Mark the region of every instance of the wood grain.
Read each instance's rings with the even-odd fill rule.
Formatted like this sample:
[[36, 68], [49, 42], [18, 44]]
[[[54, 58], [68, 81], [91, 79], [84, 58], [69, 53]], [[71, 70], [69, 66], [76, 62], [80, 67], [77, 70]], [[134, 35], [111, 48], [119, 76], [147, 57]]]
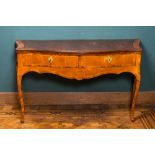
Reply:
[[[48, 51], [42, 51], [40, 45], [36, 44], [36, 41], [29, 41], [24, 43], [24, 41], [17, 42], [17, 82], [19, 97], [21, 108], [22, 113], [21, 122], [25, 121], [24, 120], [24, 104], [22, 88], [22, 79], [24, 75], [30, 72], [36, 72], [40, 74], [47, 73], [55, 74], [64, 77], [64, 78], [80, 80], [93, 78], [99, 76], [107, 74], [119, 74], [125, 72], [129, 72], [135, 76], [135, 80], [134, 84], [133, 95], [131, 105], [131, 113], [130, 117], [133, 122], [134, 118], [134, 112], [136, 101], [138, 94], [140, 82], [140, 75], [141, 55], [141, 51], [140, 42], [136, 40], [127, 40], [117, 41], [87, 41], [83, 43], [79, 42], [84, 45], [81, 46], [78, 41], [68, 41], [72, 44], [69, 45], [66, 41], [59, 42], [61, 47], [63, 44], [63, 49], [60, 53], [57, 47], [57, 55], [54, 50], [57, 46], [57, 42], [53, 41], [49, 42], [37, 42], [44, 46], [49, 44]], [[69, 50], [73, 49], [77, 52], [63, 52], [64, 49]], [[135, 47], [140, 50], [131, 51], [131, 49], [135, 49]], [[91, 52], [91, 48], [95, 50], [89, 54], [89, 49]], [[25, 45], [21, 47], [21, 42]], [[79, 55], [79, 53], [83, 53], [83, 55]], [[26, 45], [29, 48], [25, 49]], [[84, 51], [86, 52], [82, 52], [82, 48]], [[109, 50], [113, 48], [113, 50]], [[78, 50], [81, 49], [81, 51]]]
[[31, 53], [26, 53], [28, 54], [24, 54], [22, 58], [23, 58], [23, 66], [29, 66], [33, 67], [31, 66], [40, 67], [38, 66], [43, 67], [55, 67], [53, 68], [58, 67], [60, 68], [65, 67], [70, 67], [74, 68], [78, 67], [78, 57], [76, 56], [67, 56], [57, 55], [43, 54], [39, 54], [35, 55]]
[[136, 66], [136, 54], [130, 54], [132, 53], [125, 54], [121, 54], [115, 53], [113, 54], [106, 54], [98, 56], [97, 55], [95, 56], [92, 55], [82, 56], [79, 58], [81, 59], [79, 63], [80, 63], [80, 67], [88, 68], [91, 67], [101, 67], [99, 68], [103, 67], [107, 68], [114, 67], [119, 67], [132, 66]]

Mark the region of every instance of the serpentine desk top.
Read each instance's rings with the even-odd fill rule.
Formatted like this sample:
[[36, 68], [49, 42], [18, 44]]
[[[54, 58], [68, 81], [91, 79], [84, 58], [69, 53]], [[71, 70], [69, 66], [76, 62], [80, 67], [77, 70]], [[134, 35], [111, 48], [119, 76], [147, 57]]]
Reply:
[[136, 39], [127, 39], [123, 40], [20, 40], [16, 41], [17, 46], [16, 51], [31, 51], [35, 52], [35, 51], [62, 52], [68, 53], [85, 54], [111, 52], [133, 52], [142, 51], [141, 45], [140, 44], [140, 40]]

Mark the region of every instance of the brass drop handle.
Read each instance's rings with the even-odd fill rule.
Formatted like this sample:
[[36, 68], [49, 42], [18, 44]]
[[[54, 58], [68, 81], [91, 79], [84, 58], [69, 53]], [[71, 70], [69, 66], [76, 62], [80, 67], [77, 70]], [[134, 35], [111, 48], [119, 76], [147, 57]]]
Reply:
[[53, 62], [53, 58], [51, 57], [50, 58], [49, 56], [48, 61], [50, 64]]
[[109, 64], [110, 63], [112, 62], [112, 57], [108, 56], [107, 60]]

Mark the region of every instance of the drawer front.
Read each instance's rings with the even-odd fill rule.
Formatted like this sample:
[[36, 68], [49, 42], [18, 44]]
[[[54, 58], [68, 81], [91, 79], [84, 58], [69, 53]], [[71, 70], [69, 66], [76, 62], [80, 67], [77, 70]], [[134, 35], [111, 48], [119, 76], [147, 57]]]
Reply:
[[23, 65], [26, 66], [32, 66], [49, 67], [77, 67], [78, 65], [78, 57], [76, 56], [72, 56], [58, 55], [42, 54], [35, 54], [31, 53], [33, 54], [23, 54]]
[[113, 54], [109, 55], [105, 54], [107, 55], [101, 55], [95, 56], [91, 55], [85, 56], [81, 56], [80, 61], [80, 67], [116, 67], [131, 66], [135, 66], [136, 64], [136, 55], [134, 54]]

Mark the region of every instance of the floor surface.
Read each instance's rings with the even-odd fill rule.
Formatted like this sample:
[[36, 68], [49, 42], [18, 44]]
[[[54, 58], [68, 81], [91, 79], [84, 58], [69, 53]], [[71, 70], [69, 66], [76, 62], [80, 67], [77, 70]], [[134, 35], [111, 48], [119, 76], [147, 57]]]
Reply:
[[155, 112], [153, 106], [151, 107], [145, 106], [147, 107], [138, 107], [135, 114], [136, 118], [135, 122], [131, 122], [129, 118], [129, 110], [128, 106], [120, 105], [112, 105], [112, 106], [104, 104], [105, 105], [69, 105], [64, 106], [44, 105], [27, 105], [25, 115], [25, 123], [21, 124], [20, 121], [20, 108], [18, 105], [0, 104], [0, 128], [7, 129], [17, 128], [26, 129], [83, 129], [144, 129], [155, 128]]

